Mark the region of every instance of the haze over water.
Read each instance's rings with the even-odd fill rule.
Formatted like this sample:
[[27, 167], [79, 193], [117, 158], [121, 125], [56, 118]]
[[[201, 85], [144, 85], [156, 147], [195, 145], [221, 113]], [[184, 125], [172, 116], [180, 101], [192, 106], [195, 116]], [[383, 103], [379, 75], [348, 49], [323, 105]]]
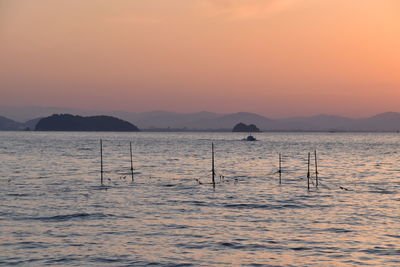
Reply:
[[[359, 265], [400, 266], [400, 240], [398, 208], [400, 203], [400, 134], [257, 133], [258, 142], [242, 142], [243, 134], [225, 133], [82, 133], [0, 132], [0, 198], [1, 202], [0, 215], [0, 265], [55, 266], [84, 266], [199, 265], [258, 265], [313, 266]], [[307, 153], [318, 149], [320, 186], [306, 191]], [[216, 152], [217, 185], [214, 191], [210, 184], [211, 156], [211, 142], [215, 142]], [[107, 190], [100, 188], [99, 141], [101, 137], [104, 145], [104, 165]], [[129, 141], [133, 144], [134, 183], [130, 182]], [[279, 185], [277, 171], [279, 152], [283, 155], [283, 184]], [[224, 175], [226, 180], [220, 181], [219, 175]]]

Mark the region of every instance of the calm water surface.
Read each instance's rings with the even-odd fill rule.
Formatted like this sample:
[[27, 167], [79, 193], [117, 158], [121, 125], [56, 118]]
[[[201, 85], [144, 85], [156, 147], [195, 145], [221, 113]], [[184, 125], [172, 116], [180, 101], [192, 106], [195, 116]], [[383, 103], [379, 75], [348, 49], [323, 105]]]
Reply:
[[[0, 132], [0, 265], [45, 266], [156, 266], [197, 265], [300, 266], [350, 266], [359, 265], [400, 266], [400, 134], [323, 134], [267, 133], [257, 134], [258, 142], [239, 141], [244, 135], [229, 133], [74, 133]], [[307, 191], [307, 153], [318, 149], [320, 186]], [[210, 184], [211, 156], [211, 142], [215, 142], [217, 181], [215, 191]], [[99, 138], [103, 138], [105, 181], [105, 187], [100, 187]], [[129, 141], [133, 144], [134, 183], [130, 176]], [[278, 153], [283, 155], [282, 186], [278, 181]], [[314, 157], [310, 171], [314, 171]]]

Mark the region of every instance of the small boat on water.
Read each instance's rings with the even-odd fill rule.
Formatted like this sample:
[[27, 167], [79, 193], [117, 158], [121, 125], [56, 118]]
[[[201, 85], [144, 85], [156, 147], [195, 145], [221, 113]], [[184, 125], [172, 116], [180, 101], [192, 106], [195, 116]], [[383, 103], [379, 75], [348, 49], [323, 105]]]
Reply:
[[248, 137], [243, 139], [243, 140], [248, 141], [257, 141], [257, 140], [254, 136], [250, 135], [248, 136], [246, 136]]

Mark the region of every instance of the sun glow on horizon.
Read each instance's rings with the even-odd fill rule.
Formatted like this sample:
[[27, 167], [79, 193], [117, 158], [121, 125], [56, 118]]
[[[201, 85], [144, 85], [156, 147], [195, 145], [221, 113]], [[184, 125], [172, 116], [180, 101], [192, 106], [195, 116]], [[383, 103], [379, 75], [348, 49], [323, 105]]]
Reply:
[[400, 98], [400, 49], [400, 4], [393, 0], [196, 0], [191, 1], [179, 0], [117, 1], [95, 0], [74, 1], [28, 0], [3, 0], [0, 23], [0, 43], [2, 62], [0, 69], [1, 105], [23, 105], [66, 106], [85, 108], [125, 109], [130, 111], [165, 110], [184, 112], [207, 110], [219, 112], [250, 111], [274, 117], [327, 113], [352, 116], [362, 116], [387, 111], [397, 111]]

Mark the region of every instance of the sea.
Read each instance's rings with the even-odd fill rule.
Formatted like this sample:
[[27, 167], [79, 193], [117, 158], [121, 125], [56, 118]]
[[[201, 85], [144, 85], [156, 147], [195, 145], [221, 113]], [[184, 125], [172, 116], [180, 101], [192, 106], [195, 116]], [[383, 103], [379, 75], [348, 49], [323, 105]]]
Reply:
[[[0, 266], [400, 266], [400, 133], [256, 133], [256, 142], [242, 141], [246, 134], [236, 133], [152, 133], [148, 132], [128, 133], [100, 132], [0, 132]], [[214, 147], [215, 187], [212, 181], [212, 143]], [[100, 139], [102, 142], [103, 186], [101, 180]], [[279, 155], [281, 155], [281, 172], [279, 172]], [[130, 143], [132, 148], [132, 162], [130, 155]]]

